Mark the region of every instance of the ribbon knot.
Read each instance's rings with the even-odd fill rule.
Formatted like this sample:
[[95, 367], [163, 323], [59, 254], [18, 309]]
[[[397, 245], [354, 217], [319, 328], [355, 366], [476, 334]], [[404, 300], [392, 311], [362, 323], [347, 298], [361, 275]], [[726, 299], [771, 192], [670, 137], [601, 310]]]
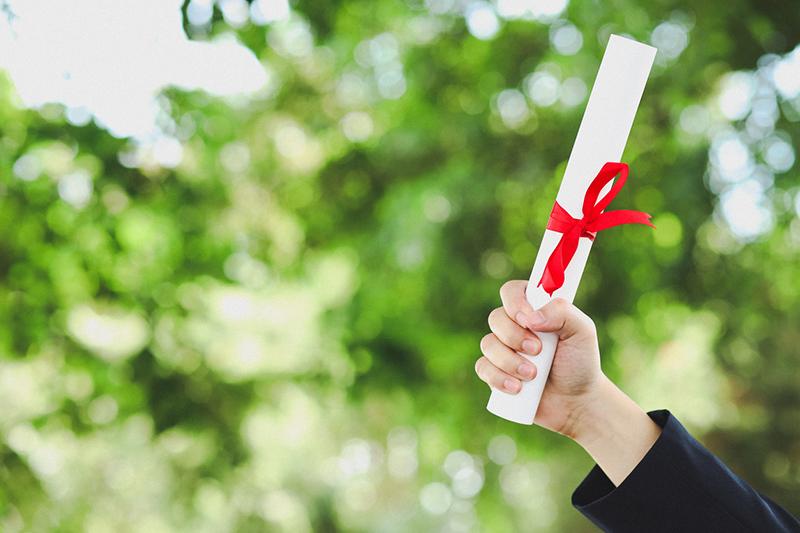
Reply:
[[[594, 240], [596, 233], [614, 226], [636, 223], [654, 227], [650, 221], [651, 216], [644, 212], [629, 210], [604, 211], [623, 187], [628, 175], [628, 165], [624, 163], [607, 162], [601, 169], [588, 187], [583, 203], [582, 218], [578, 219], [574, 218], [556, 201], [551, 212], [546, 228], [563, 234], [549, 258], [539, 284], [550, 296], [563, 285], [566, 269], [574, 255], [581, 237]], [[598, 201], [601, 190], [618, 175], [619, 175], [608, 193]]]

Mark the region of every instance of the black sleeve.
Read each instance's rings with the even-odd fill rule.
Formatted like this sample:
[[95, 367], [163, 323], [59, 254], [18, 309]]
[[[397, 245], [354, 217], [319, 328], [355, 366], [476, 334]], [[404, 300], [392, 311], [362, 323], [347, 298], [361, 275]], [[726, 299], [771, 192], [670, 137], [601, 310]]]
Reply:
[[800, 522], [785, 510], [753, 489], [690, 435], [680, 423], [666, 410], [647, 413], [662, 429], [662, 434], [638, 465], [617, 488], [596, 465], [574, 492], [571, 501], [575, 507], [601, 529], [612, 532], [800, 532]]

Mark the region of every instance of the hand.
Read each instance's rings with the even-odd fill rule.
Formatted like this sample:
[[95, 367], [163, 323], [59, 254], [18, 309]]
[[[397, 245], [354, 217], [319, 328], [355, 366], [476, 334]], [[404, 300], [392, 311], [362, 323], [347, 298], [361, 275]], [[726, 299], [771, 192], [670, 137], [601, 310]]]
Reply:
[[480, 345], [484, 355], [476, 362], [475, 369], [478, 376], [492, 387], [514, 394], [521, 389], [522, 381], [535, 378], [536, 370], [519, 352], [526, 354], [534, 360], [541, 350], [541, 343], [536, 332], [554, 332], [559, 338], [551, 369], [534, 421], [538, 425], [570, 437], [583, 447], [594, 459], [614, 484], [618, 486], [636, 466], [660, 436], [661, 430], [642, 409], [603, 374], [600, 365], [600, 356], [595, 326], [590, 318], [573, 305], [562, 299], [555, 299], [537, 311], [531, 308], [525, 295], [527, 281], [508, 281], [500, 290], [502, 306], [489, 313], [489, 325], [492, 332], [482, 339]]
[[521, 388], [522, 382], [535, 378], [537, 368], [517, 352], [532, 356], [534, 361], [542, 346], [536, 332], [553, 332], [560, 336], [549, 377], [535, 419], [535, 423], [553, 431], [574, 437], [575, 422], [604, 376], [601, 371], [599, 350], [595, 326], [590, 318], [573, 305], [562, 299], [555, 299], [536, 312], [529, 304], [525, 294], [527, 281], [517, 280], [505, 283], [500, 290], [502, 306], [490, 312], [488, 321], [491, 332], [482, 339], [480, 345], [483, 356], [476, 362], [475, 369], [479, 377], [493, 388], [516, 394]]

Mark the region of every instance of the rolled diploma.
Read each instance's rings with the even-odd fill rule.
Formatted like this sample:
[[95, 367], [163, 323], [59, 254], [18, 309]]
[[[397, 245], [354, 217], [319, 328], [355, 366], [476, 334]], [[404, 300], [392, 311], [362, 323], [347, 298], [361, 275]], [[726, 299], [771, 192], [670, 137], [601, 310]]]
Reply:
[[[656, 48], [616, 35], [611, 35], [584, 113], [556, 200], [575, 218], [581, 219], [584, 195], [590, 183], [605, 162], [620, 161], [656, 52]], [[540, 354], [534, 357], [521, 354], [538, 367], [535, 379], [523, 383], [521, 391], [516, 396], [493, 388], [487, 407], [490, 412], [507, 420], [523, 424], [532, 424], [552, 365], [558, 339], [556, 333], [537, 333], [543, 344]], [[535, 262], [526, 291], [527, 300], [536, 310], [551, 300], [550, 296], [538, 285], [549, 257], [561, 238], [562, 234], [546, 229]], [[573, 301], [593, 242], [587, 238], [581, 238], [576, 252], [565, 271], [565, 282], [551, 297]], [[603, 191], [601, 197], [611, 188], [610, 182]]]

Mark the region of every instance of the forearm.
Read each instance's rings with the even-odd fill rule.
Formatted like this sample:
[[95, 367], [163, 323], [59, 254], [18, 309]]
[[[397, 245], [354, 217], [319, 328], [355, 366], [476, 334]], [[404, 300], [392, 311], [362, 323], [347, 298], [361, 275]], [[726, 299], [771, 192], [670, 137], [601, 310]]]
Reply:
[[619, 486], [638, 464], [660, 436], [661, 428], [630, 398], [603, 375], [598, 384], [572, 422], [568, 435], [587, 451], [615, 486]]

